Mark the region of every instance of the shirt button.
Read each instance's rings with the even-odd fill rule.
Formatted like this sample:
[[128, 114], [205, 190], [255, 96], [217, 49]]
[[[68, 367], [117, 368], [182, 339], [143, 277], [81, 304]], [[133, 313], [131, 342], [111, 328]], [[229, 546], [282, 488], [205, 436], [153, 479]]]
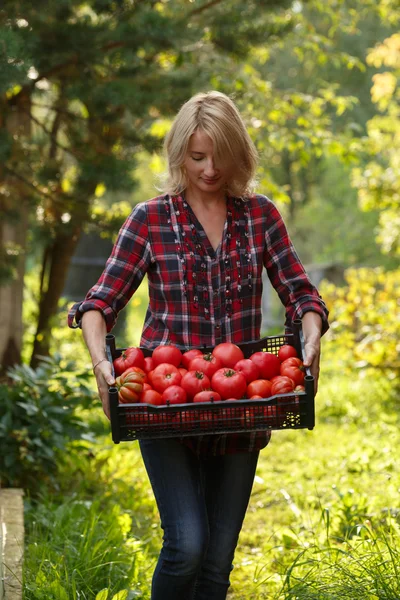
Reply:
[[216, 329], [220, 329], [220, 325], [217, 323], [215, 326]]

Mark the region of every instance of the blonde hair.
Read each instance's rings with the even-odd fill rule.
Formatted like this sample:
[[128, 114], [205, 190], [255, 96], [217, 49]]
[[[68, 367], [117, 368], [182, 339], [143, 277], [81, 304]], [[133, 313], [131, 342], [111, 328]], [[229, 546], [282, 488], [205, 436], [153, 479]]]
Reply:
[[212, 139], [214, 152], [216, 160], [231, 161], [235, 166], [233, 179], [227, 182], [227, 192], [234, 196], [241, 196], [251, 193], [254, 185], [254, 179], [258, 161], [257, 151], [247, 131], [241, 116], [233, 101], [226, 95], [217, 91], [208, 92], [196, 94], [183, 105], [175, 118], [171, 128], [165, 139], [164, 146], [168, 169], [165, 178], [164, 192], [173, 195], [181, 193], [187, 186], [187, 181], [184, 163], [191, 135], [198, 129], [203, 131]]

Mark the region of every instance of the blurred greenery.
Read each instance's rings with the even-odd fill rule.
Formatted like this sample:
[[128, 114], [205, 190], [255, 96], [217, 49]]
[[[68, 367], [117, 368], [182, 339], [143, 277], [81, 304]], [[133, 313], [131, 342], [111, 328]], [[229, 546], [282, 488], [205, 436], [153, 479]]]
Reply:
[[[278, 432], [262, 457], [236, 559], [231, 599], [258, 598], [399, 598], [390, 558], [400, 555], [397, 469], [400, 313], [399, 108], [400, 46], [398, 0], [216, 1], [162, 0], [151, 2], [61, 0], [56, 3], [3, 0], [0, 10], [0, 295], [2, 313], [0, 355], [3, 371], [16, 361], [22, 363], [0, 382], [1, 484], [23, 486], [26, 491], [27, 546], [25, 599], [63, 598], [145, 598], [161, 539], [155, 506], [136, 444], [113, 446], [96, 394], [89, 356], [79, 332], [65, 327], [69, 300], [63, 296], [65, 279], [81, 235], [92, 232], [112, 240], [134, 204], [156, 195], [165, 164], [160, 148], [175, 112], [192, 93], [213, 88], [230, 94], [237, 103], [260, 153], [259, 190], [278, 204], [303, 263], [334, 268], [343, 282], [325, 280], [318, 287], [330, 310], [331, 328], [324, 339], [316, 432]], [[147, 284], [145, 280], [125, 310], [126, 320], [117, 337], [117, 346], [138, 345], [147, 305]], [[51, 356], [40, 364], [38, 355]]]

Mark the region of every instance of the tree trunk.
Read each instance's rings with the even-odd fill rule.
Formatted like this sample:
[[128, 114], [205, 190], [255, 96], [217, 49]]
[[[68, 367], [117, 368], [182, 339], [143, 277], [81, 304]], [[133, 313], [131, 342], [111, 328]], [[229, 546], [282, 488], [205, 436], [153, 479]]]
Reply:
[[[18, 253], [15, 266], [16, 276], [0, 286], [0, 372], [4, 373], [8, 368], [21, 362], [23, 330], [22, 310], [29, 212], [31, 191], [17, 179], [5, 173], [4, 164], [0, 164], [0, 182], [5, 191], [1, 193], [0, 208], [1, 217], [0, 226], [0, 248], [3, 253], [8, 246], [17, 248]], [[0, 102], [0, 129], [7, 131], [19, 140], [30, 136], [31, 130], [30, 116], [31, 100], [28, 93], [23, 93], [10, 109], [9, 103], [2, 98]], [[17, 161], [18, 153], [18, 142], [12, 148], [12, 153]], [[12, 212], [13, 218], [9, 218]]]
[[40, 361], [40, 356], [49, 356], [50, 352], [51, 330], [52, 329], [51, 322], [58, 312], [58, 303], [63, 291], [68, 270], [71, 260], [76, 248], [81, 232], [81, 226], [77, 225], [72, 232], [59, 232], [44, 255], [47, 253], [48, 269], [48, 277], [44, 276], [44, 285], [41, 294], [39, 305], [39, 313], [37, 329], [34, 342], [31, 360], [31, 365], [34, 369]]
[[22, 341], [23, 333], [22, 311], [23, 299], [23, 290], [25, 267], [26, 244], [28, 227], [28, 203], [20, 200], [19, 201], [18, 219], [11, 223], [2, 219], [0, 226], [0, 247], [4, 248], [9, 243], [19, 247], [19, 254], [16, 267], [16, 278], [0, 286], [0, 307], [1, 311], [0, 326], [0, 370], [4, 373], [9, 367], [21, 362]]

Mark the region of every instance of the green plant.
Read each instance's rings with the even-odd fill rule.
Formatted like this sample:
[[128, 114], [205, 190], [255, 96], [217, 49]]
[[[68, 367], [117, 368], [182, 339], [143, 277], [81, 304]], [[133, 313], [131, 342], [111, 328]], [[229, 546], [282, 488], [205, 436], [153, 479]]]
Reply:
[[147, 597], [140, 588], [149, 565], [146, 546], [132, 531], [132, 515], [110, 499], [106, 503], [102, 497], [91, 500], [76, 496], [68, 497], [60, 504], [55, 503], [52, 497], [42, 496], [39, 502], [27, 507], [26, 518], [28, 533], [26, 549], [24, 599], [29, 600], [127, 600]]
[[284, 600], [398, 600], [400, 592], [400, 527], [395, 521], [390, 520], [375, 531], [368, 520], [358, 527], [358, 535], [342, 544], [335, 544], [328, 538], [326, 545], [314, 545], [301, 551], [288, 570], [284, 587]]
[[382, 371], [394, 381], [400, 373], [399, 348], [398, 343], [400, 332], [400, 312], [398, 300], [400, 292], [400, 270], [385, 271], [381, 268], [352, 268], [345, 272], [346, 285], [339, 287], [327, 282], [320, 286], [321, 293], [331, 312], [330, 318], [331, 328], [327, 334], [327, 340], [334, 342], [328, 345], [329, 358], [337, 360], [338, 364], [350, 370], [371, 368], [377, 371]]
[[8, 372], [9, 381], [0, 384], [0, 467], [1, 485], [28, 488], [32, 494], [38, 489], [39, 483], [54, 478], [58, 465], [69, 451], [68, 446], [71, 440], [92, 439], [89, 426], [78, 409], [88, 408], [95, 396], [89, 387], [89, 374], [84, 372], [74, 372], [75, 364], [71, 362], [64, 363], [57, 355], [54, 359], [44, 359], [38, 368], [34, 370], [26, 365], [16, 366]]

